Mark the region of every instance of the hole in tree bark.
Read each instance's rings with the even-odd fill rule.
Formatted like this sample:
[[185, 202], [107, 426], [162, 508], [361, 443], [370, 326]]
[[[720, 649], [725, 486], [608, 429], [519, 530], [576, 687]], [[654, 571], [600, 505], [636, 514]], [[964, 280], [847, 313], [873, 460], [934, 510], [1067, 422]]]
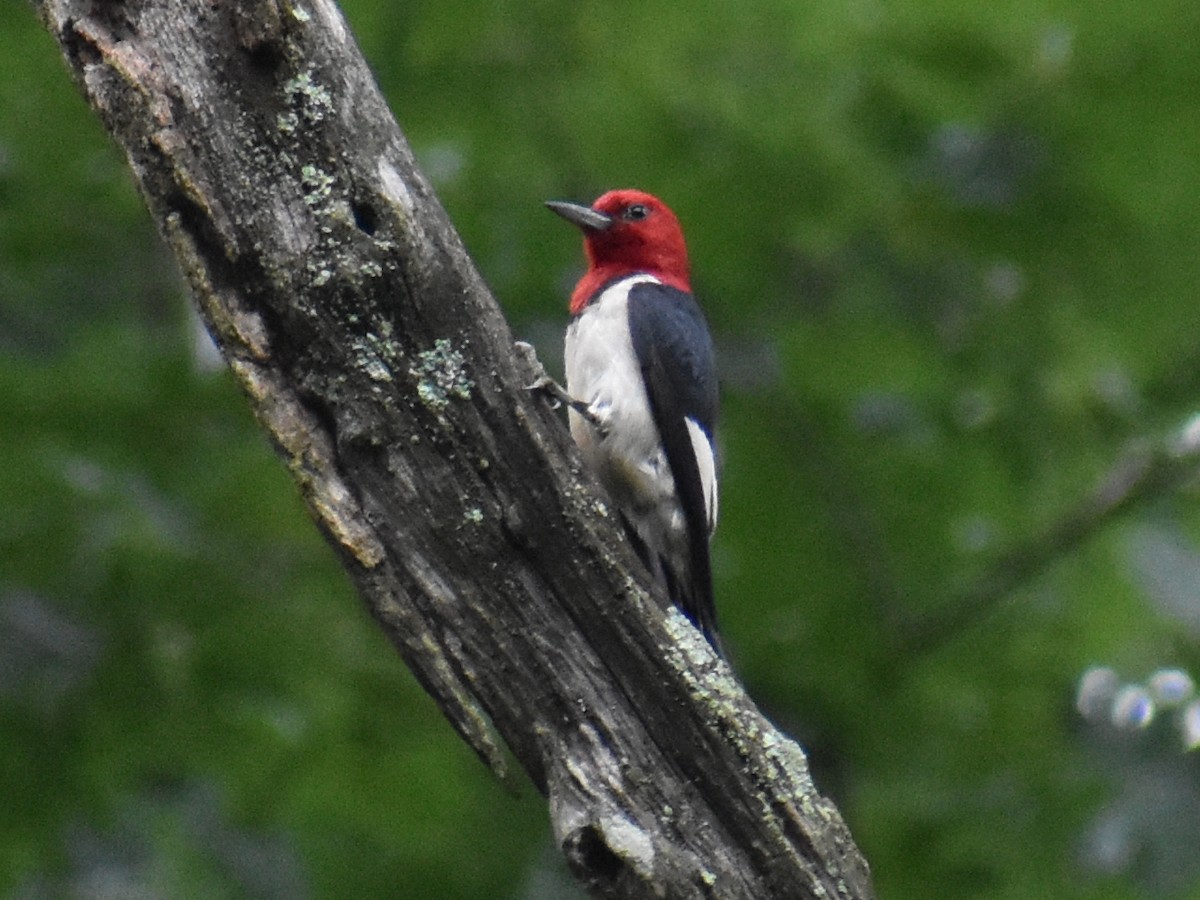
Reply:
[[588, 826], [576, 832], [569, 840], [567, 851], [567, 857], [580, 874], [588, 881], [594, 883], [614, 883], [626, 867], [623, 860], [608, 846], [599, 830], [593, 826]]
[[378, 226], [378, 216], [373, 207], [368, 204], [357, 201], [353, 201], [351, 207], [356, 226], [368, 236], [374, 236]]
[[271, 42], [264, 42], [247, 48], [247, 56], [252, 67], [262, 73], [269, 73], [275, 71], [284, 61], [283, 49], [278, 44]]

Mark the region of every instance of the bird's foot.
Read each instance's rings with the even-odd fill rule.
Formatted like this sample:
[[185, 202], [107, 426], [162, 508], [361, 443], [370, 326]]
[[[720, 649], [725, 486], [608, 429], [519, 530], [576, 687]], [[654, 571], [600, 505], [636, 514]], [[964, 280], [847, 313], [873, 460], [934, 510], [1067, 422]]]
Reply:
[[525, 342], [516, 342], [515, 348], [529, 369], [535, 376], [533, 381], [524, 388], [529, 391], [543, 394], [549, 398], [554, 409], [564, 404], [576, 412], [603, 435], [607, 433], [607, 428], [603, 421], [586, 402], [573, 397], [557, 382], [546, 373], [532, 346]]
[[554, 408], [564, 404], [577, 413], [603, 436], [607, 434], [608, 429], [604, 421], [592, 408], [588, 403], [573, 397], [559, 384], [552, 378], [544, 374], [532, 383], [526, 386], [526, 390], [541, 393], [549, 397]]

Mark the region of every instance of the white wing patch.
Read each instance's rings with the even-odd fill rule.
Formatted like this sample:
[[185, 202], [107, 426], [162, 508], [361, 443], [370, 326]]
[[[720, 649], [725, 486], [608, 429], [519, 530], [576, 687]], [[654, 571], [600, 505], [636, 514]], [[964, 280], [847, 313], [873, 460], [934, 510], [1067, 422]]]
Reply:
[[687, 426], [702, 485], [706, 507], [708, 531], [710, 535], [715, 531], [718, 518], [718, 490], [715, 458], [713, 448], [707, 436], [696, 421], [689, 417], [685, 419]]

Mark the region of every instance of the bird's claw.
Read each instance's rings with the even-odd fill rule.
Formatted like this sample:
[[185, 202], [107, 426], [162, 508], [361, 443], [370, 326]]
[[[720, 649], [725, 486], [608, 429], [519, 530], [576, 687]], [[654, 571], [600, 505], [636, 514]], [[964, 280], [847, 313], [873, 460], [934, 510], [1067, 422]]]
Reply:
[[525, 389], [532, 391], [541, 392], [550, 398], [555, 409], [564, 404], [578, 414], [603, 435], [607, 433], [607, 428], [602, 418], [584, 401], [574, 398], [560, 385], [553, 379], [547, 375], [542, 375]]
[[547, 396], [553, 408], [557, 409], [565, 402], [569, 402], [571, 399], [560, 385], [550, 377], [544, 373], [524, 388], [526, 391], [541, 393]]
[[573, 397], [556, 381], [547, 374], [537, 357], [534, 348], [526, 342], [516, 342], [515, 348], [535, 377], [531, 383], [525, 386], [525, 390], [544, 394], [548, 397], [553, 408], [557, 409], [562, 405], [568, 406], [599, 431], [602, 437], [607, 435], [608, 429], [605, 423], [586, 402]]

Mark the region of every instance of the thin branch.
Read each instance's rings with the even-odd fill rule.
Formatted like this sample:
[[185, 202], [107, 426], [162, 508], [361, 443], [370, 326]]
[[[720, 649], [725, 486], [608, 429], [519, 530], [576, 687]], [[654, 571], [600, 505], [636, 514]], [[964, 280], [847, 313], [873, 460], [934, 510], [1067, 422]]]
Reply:
[[1125, 514], [1175, 492], [1200, 474], [1200, 419], [1192, 419], [1180, 432], [1153, 446], [1137, 448], [1118, 460], [1101, 480], [1097, 487], [1068, 513], [1035, 536], [1012, 547], [990, 565], [985, 572], [944, 607], [909, 625], [903, 636], [905, 653], [926, 653], [934, 651], [963, 630], [990, 614], [1020, 586], [1027, 584], [1065, 556]]

